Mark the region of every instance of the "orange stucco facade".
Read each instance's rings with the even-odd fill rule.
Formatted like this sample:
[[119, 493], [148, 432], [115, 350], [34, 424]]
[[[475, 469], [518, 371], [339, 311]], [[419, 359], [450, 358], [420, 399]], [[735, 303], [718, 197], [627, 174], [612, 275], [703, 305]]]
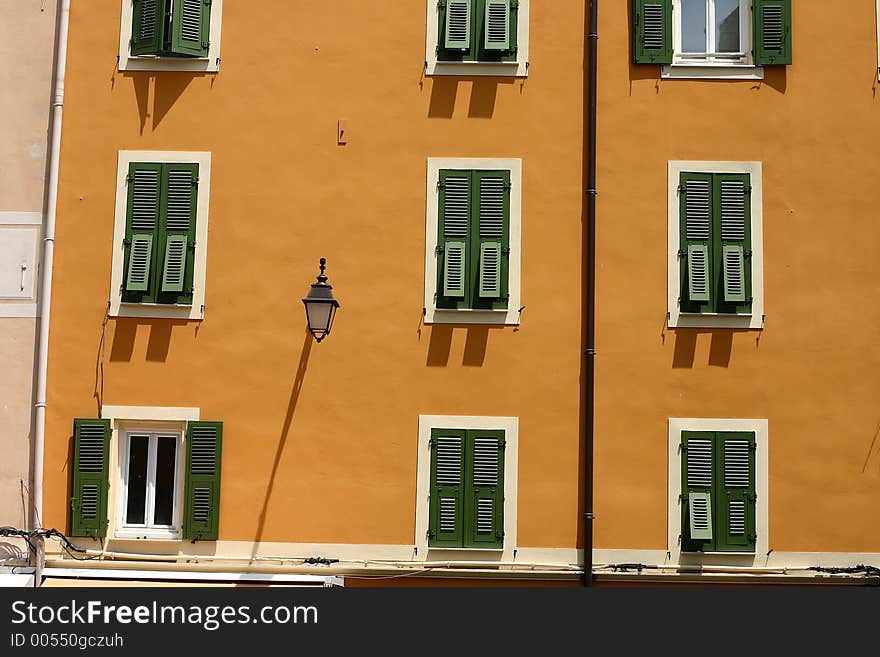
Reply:
[[[583, 546], [583, 350], [585, 181], [585, 3], [532, 3], [528, 77], [424, 76], [425, 2], [401, 3], [378, 20], [373, 6], [361, 2], [299, 3], [279, 21], [276, 3], [225, 2], [219, 73], [118, 71], [120, 0], [97, 0], [72, 6], [53, 295], [45, 465], [45, 526], [67, 527], [72, 419], [98, 417], [101, 406], [199, 407], [202, 419], [224, 422], [220, 543], [413, 545], [415, 528], [418, 415], [518, 417], [517, 547], [574, 552]], [[603, 2], [599, 30], [595, 483], [595, 549], [667, 550], [668, 418], [760, 418], [769, 422], [769, 548], [785, 552], [880, 553], [880, 530], [872, 520], [880, 491], [877, 397], [880, 383], [877, 234], [874, 216], [878, 172], [877, 36], [873, 1], [830, 15], [819, 3], [795, 3], [793, 65], [767, 68], [763, 81], [666, 80], [657, 66], [631, 65], [629, 2]], [[497, 157], [522, 159], [522, 313], [519, 327], [424, 323], [426, 180], [428, 157]], [[765, 327], [757, 330], [667, 328], [667, 164], [671, 160], [762, 162]], [[204, 320], [112, 318], [105, 320], [110, 292], [117, 159], [120, 150], [209, 151], [212, 157]], [[331, 335], [319, 345], [306, 333], [302, 302], [323, 255], [340, 308]], [[845, 62], [820, 45], [830, 30], [848, 34]], [[337, 144], [337, 121], [348, 121], [348, 142]], [[159, 548], [128, 542], [127, 551]]]

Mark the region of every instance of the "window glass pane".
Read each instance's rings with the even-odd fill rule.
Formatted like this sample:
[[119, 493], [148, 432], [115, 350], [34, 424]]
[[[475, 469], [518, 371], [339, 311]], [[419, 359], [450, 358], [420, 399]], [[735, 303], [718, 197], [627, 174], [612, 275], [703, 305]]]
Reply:
[[681, 26], [682, 52], [702, 53], [707, 51], [707, 39], [706, 35], [707, 19], [707, 4], [709, 0], [681, 0], [682, 13]]
[[715, 0], [715, 13], [717, 48], [715, 52], [740, 52], [740, 0]]
[[126, 524], [145, 524], [145, 511], [149, 437], [141, 435], [131, 435], [129, 439], [129, 457], [127, 478], [128, 492], [126, 515]]
[[174, 482], [177, 438], [172, 436], [159, 436], [158, 439], [156, 467], [155, 506], [153, 524], [158, 525], [171, 525], [173, 517], [174, 495]]

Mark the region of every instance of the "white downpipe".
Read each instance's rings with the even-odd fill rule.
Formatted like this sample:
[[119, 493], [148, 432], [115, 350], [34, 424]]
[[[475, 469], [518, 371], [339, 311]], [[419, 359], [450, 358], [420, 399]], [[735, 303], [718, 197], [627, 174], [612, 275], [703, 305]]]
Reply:
[[[60, 152], [70, 8], [71, 0], [60, 0], [59, 5], [58, 29], [56, 41], [55, 77], [52, 101], [52, 127], [50, 148], [47, 215], [43, 240], [43, 248], [41, 264], [40, 323], [37, 362], [37, 383], [35, 397], [35, 429], [33, 503], [34, 510], [33, 529], [41, 528], [43, 515], [43, 480], [46, 409], [48, 352], [55, 232], [58, 198]], [[39, 586], [41, 569], [44, 558], [44, 541], [38, 543], [35, 584]]]

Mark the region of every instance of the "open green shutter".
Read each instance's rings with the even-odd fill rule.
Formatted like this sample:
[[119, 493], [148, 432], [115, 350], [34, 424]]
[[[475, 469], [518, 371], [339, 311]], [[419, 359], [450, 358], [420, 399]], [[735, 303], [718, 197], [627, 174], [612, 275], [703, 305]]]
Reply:
[[712, 201], [712, 174], [682, 173], [679, 186], [681, 223], [680, 230], [680, 257], [683, 275], [682, 288], [682, 307], [688, 304], [707, 304], [711, 302], [712, 276], [712, 267], [710, 234]]
[[471, 171], [442, 170], [440, 175], [439, 203], [440, 225], [439, 229], [438, 252], [443, 255], [438, 264], [439, 284], [438, 289], [439, 295], [453, 302], [464, 300], [469, 279], [468, 272], [468, 244], [469, 234], [471, 183]]
[[443, 41], [445, 49], [466, 51], [470, 49], [471, 43], [472, 18], [471, 13], [471, 0], [447, 0]]
[[755, 522], [755, 434], [750, 432], [719, 432], [717, 439], [716, 457], [720, 460], [721, 475], [716, 482], [717, 500], [716, 504], [718, 535], [716, 542], [716, 550], [754, 552], [756, 539]]
[[509, 171], [491, 171], [475, 173], [475, 182], [478, 186], [479, 220], [479, 263], [477, 275], [479, 283], [477, 292], [480, 299], [497, 300], [506, 300], [508, 287], [509, 219], [510, 175]]
[[721, 289], [716, 294], [727, 304], [734, 304], [739, 307], [721, 308], [716, 309], [727, 311], [748, 310], [751, 293], [751, 248], [750, 244], [751, 224], [750, 217], [751, 195], [750, 178], [748, 174], [716, 174], [714, 186], [718, 202], [720, 218], [719, 245]]
[[504, 460], [505, 440], [503, 430], [469, 430], [467, 434], [467, 468], [468, 484], [465, 495], [466, 521], [465, 526], [466, 532], [465, 547], [486, 548], [501, 548], [503, 544]]
[[432, 429], [431, 440], [431, 470], [429, 516], [429, 547], [463, 547], [464, 501], [464, 492], [465, 488], [464, 473], [466, 431], [457, 429]]
[[671, 64], [673, 56], [672, 37], [672, 0], [633, 0], [632, 7], [633, 30], [632, 43], [633, 64]]
[[71, 495], [70, 501], [71, 511], [70, 535], [78, 537], [105, 537], [108, 523], [109, 464], [110, 421], [101, 419], [75, 419]]
[[124, 261], [123, 301], [132, 302], [141, 301], [149, 297], [153, 284], [159, 224], [161, 164], [155, 163], [130, 163], [127, 177], [128, 193]]
[[205, 540], [212, 541], [218, 539], [221, 483], [222, 422], [189, 422], [187, 429], [187, 446], [185, 498], [183, 528], [183, 538], [189, 540]]
[[485, 0], [484, 33], [484, 50], [505, 51], [511, 49], [511, 37], [510, 32], [511, 20], [511, 0]]
[[163, 252], [161, 293], [174, 293], [171, 298], [162, 299], [162, 301], [173, 303], [191, 302], [192, 294], [195, 227], [198, 187], [198, 164], [165, 164], [164, 169], [165, 204], [163, 213], [165, 242]]
[[681, 451], [682, 455], [682, 551], [700, 551], [713, 549], [714, 526], [712, 516], [714, 472], [715, 461], [714, 456], [714, 432], [692, 432], [684, 431], [682, 435]]
[[208, 53], [211, 0], [175, 0], [173, 8], [171, 43], [171, 50], [174, 54], [201, 57], [206, 57]]
[[162, 49], [165, 25], [164, 0], [133, 0], [132, 33], [130, 44], [132, 55], [158, 55]]
[[756, 65], [787, 65], [792, 63], [792, 11], [791, 0], [753, 0], [753, 19], [754, 59]]

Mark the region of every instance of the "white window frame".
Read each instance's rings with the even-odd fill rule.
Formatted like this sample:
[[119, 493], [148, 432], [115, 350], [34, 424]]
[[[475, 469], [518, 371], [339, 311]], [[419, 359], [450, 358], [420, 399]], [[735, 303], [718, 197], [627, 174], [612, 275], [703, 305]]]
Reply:
[[[456, 552], [456, 561], [469, 559], [510, 562], [514, 560], [517, 543], [518, 436], [518, 417], [420, 415], [418, 429], [418, 451], [416, 489], [415, 545], [417, 556], [426, 555], [427, 560], [431, 560], [431, 555], [446, 552]], [[428, 538], [430, 502], [431, 431], [435, 428], [501, 430], [505, 431], [503, 530], [504, 534], [502, 548], [470, 548], [428, 547]]]
[[[182, 471], [185, 466], [185, 435], [188, 422], [200, 421], [200, 409], [196, 407], [165, 407], [104, 405], [101, 409], [101, 417], [111, 421], [111, 443], [109, 469], [110, 475], [110, 493], [108, 503], [108, 516], [113, 524], [108, 530], [108, 536], [114, 539], [134, 540], [181, 541], [185, 478]], [[124, 434], [133, 431], [167, 433], [178, 433], [182, 437], [178, 447], [178, 461], [175, 487], [176, 495], [174, 530], [144, 529], [127, 528], [123, 526], [127, 497], [126, 483], [127, 469], [127, 441]]]
[[[119, 151], [116, 184], [116, 198], [110, 291], [110, 317], [123, 317], [167, 318], [197, 320], [204, 319], [208, 231], [208, 218], [211, 171], [211, 152], [161, 151]], [[174, 163], [194, 163], [199, 165], [199, 178], [196, 214], [196, 247], [194, 255], [193, 296], [191, 304], [122, 303], [122, 292], [124, 265], [124, 244], [127, 208], [127, 190], [129, 165], [133, 162]]]
[[[753, 162], [668, 161], [668, 199], [667, 324], [671, 329], [680, 327], [762, 329], [764, 324], [763, 205], [762, 162]], [[751, 189], [751, 257], [752, 304], [751, 313], [737, 314], [724, 313], [714, 314], [681, 312], [679, 300], [682, 296], [680, 285], [680, 207], [679, 192], [680, 176], [682, 172], [749, 174]]]
[[[181, 533], [181, 509], [183, 498], [182, 484], [183, 450], [184, 444], [183, 440], [184, 428], [161, 428], [154, 426], [126, 425], [119, 431], [121, 452], [120, 456], [122, 483], [120, 490], [118, 523], [114, 536], [120, 538], [149, 538], [163, 540], [179, 540]], [[153, 525], [151, 520], [155, 507], [155, 485], [157, 446], [159, 437], [172, 437], [176, 439], [176, 449], [174, 469], [174, 493], [172, 522], [170, 526]], [[131, 524], [126, 522], [129, 486], [130, 444], [132, 436], [147, 436], [149, 440], [148, 447], [148, 456], [145, 524]]]
[[[769, 509], [768, 498], [769, 480], [768, 419], [669, 418], [668, 423], [668, 526], [667, 549], [671, 563], [703, 563], [707, 565], [733, 563], [744, 566], [761, 565], [769, 550]], [[756, 500], [755, 504], [756, 544], [753, 552], [714, 552], [704, 553], [682, 552], [680, 538], [682, 534], [681, 517], [681, 435], [683, 431], [740, 432], [753, 432], [756, 440], [755, 481]]]
[[[729, 61], [710, 60], [689, 56], [681, 52], [682, 36], [681, 23], [682, 9], [681, 0], [673, 0], [673, 65], [662, 65], [660, 77], [667, 78], [698, 79], [702, 78], [719, 79], [764, 79], [764, 68], [755, 65], [752, 52], [753, 38], [751, 0], [740, 0], [740, 30], [741, 48], [744, 55], [742, 59]], [[714, 19], [713, 15], [714, 0], [712, 0], [708, 20], [710, 30], [714, 30]]]
[[425, 67], [425, 74], [429, 76], [435, 75], [524, 77], [528, 77], [529, 59], [529, 20], [530, 0], [519, 0], [517, 23], [517, 58], [515, 62], [448, 62], [438, 61], [437, 52], [439, 41], [439, 9], [437, 0], [427, 0], [427, 10]]
[[[425, 323], [516, 325], [520, 324], [521, 290], [521, 234], [522, 212], [522, 160], [514, 158], [429, 158], [427, 167], [426, 212], [425, 308]], [[508, 281], [508, 308], [498, 310], [469, 310], [436, 308], [437, 278], [437, 258], [436, 253], [439, 225], [439, 176], [442, 169], [509, 171], [511, 184], [510, 195]]]
[[130, 55], [130, 42], [132, 34], [133, 0], [121, 0], [121, 16], [119, 50], [119, 71], [176, 71], [215, 72], [219, 71], [223, 0], [212, 0], [211, 7], [208, 57], [160, 57], [149, 55]]
[[878, 54], [877, 67], [878, 80], [880, 80], [880, 0], [877, 0], [876, 9], [877, 33], [876, 32]]

